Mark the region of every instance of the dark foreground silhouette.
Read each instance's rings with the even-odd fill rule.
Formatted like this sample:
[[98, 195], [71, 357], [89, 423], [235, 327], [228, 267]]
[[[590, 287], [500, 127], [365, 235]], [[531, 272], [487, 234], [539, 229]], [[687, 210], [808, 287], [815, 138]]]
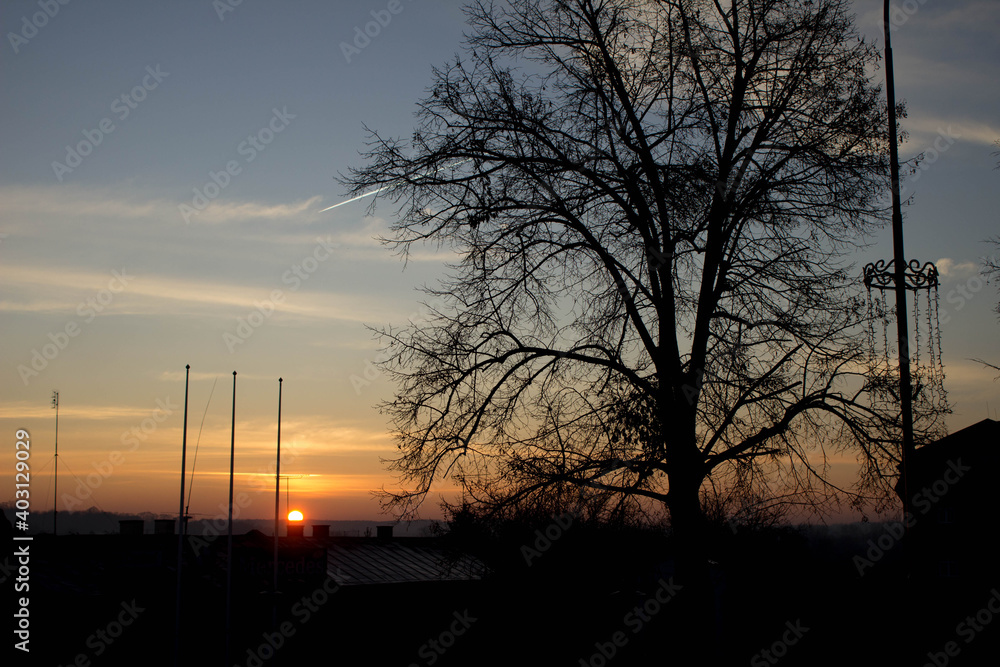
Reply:
[[[674, 575], [673, 547], [667, 533], [589, 525], [566, 514], [541, 521], [513, 523], [486, 534], [467, 524], [448, 534], [430, 538], [328, 537], [281, 538], [279, 594], [272, 597], [273, 539], [255, 531], [235, 538], [230, 662], [226, 662], [226, 538], [189, 538], [185, 548], [180, 664], [189, 665], [574, 665], [610, 666], [663, 664], [782, 665], [979, 665], [997, 650], [1000, 633], [1000, 596], [992, 567], [972, 577], [905, 577], [907, 544], [892, 524], [861, 524], [848, 528], [715, 529], [705, 536], [712, 554], [710, 598], [698, 607], [685, 603], [686, 589]], [[176, 535], [38, 535], [30, 544], [30, 660], [10, 664], [75, 665], [170, 665], [175, 657]], [[6, 562], [3, 575], [11, 588], [18, 575]], [[704, 610], [704, 618], [684, 617], [692, 607]]]

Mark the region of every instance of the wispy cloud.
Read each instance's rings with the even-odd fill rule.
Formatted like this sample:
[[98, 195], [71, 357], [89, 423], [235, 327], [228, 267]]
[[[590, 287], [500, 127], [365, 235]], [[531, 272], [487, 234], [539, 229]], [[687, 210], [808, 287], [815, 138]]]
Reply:
[[[124, 419], [139, 420], [149, 417], [151, 409], [149, 406], [123, 406], [119, 405], [61, 404], [59, 410], [60, 418], [66, 418], [78, 421], [100, 421], [116, 419]], [[32, 401], [9, 401], [0, 406], [0, 419], [22, 420], [31, 419], [54, 419], [55, 412], [49, 404], [42, 404]]]
[[980, 268], [976, 263], [969, 261], [959, 261], [949, 258], [941, 258], [936, 261], [935, 264], [940, 274], [946, 277], [966, 277], [978, 273]]
[[990, 146], [994, 146], [1000, 135], [1000, 125], [994, 125], [988, 122], [955, 116], [921, 116], [905, 120], [905, 128], [912, 135], [907, 147], [912, 150], [919, 151], [929, 147], [938, 136], [949, 135], [956, 137], [958, 141]]
[[254, 220], [286, 220], [301, 218], [305, 221], [314, 221], [318, 219], [318, 215], [314, 210], [317, 204], [323, 199], [319, 195], [314, 197], [289, 204], [268, 204], [256, 202], [225, 201], [217, 200], [212, 202], [192, 219], [192, 223], [217, 223], [244, 222]]
[[[342, 320], [360, 322], [382, 321], [391, 314], [384, 305], [374, 304], [363, 295], [301, 291], [293, 292], [280, 282], [272, 287], [250, 286], [156, 275], [133, 274], [127, 287], [103, 311], [118, 314], [173, 315], [196, 312], [228, 317], [245, 310], [254, 308], [255, 304], [269, 298], [273, 290], [282, 290], [283, 299], [273, 304], [275, 313], [298, 319], [317, 320]], [[0, 311], [17, 312], [76, 312], [81, 303], [108, 285], [110, 273], [4, 264], [0, 266], [0, 279], [8, 289], [21, 288], [21, 299], [0, 301]], [[29, 287], [39, 288], [38, 299], [33, 297]], [[59, 298], [52, 294], [58, 289]]]
[[[217, 372], [202, 372], [192, 371], [190, 374], [190, 381], [195, 382], [213, 380], [232, 377], [232, 370], [224, 370]], [[167, 382], [184, 382], [186, 374], [185, 371], [164, 371], [155, 375], [156, 379]], [[251, 380], [272, 379], [271, 377], [257, 374], [241, 373], [237, 376], [242, 380]]]
[[966, 33], [981, 31], [995, 37], [995, 27], [1000, 20], [1000, 5], [993, 0], [980, 0], [971, 2], [961, 3], [953, 6], [949, 3], [940, 6], [945, 10], [934, 16], [933, 25], [935, 29], [949, 29]]
[[[71, 185], [17, 185], [0, 188], [0, 199], [6, 216], [14, 220], [23, 219], [29, 221], [37, 217], [71, 220], [87, 218], [125, 220], [134, 219], [158, 219], [171, 225], [177, 225], [183, 222], [177, 208], [180, 202], [137, 190], [130, 186], [106, 187], [96, 188]], [[204, 224], [234, 223], [267, 220], [280, 220], [285, 223], [298, 221], [305, 223], [321, 220], [316, 210], [323, 197], [315, 196], [307, 199], [286, 203], [220, 199], [212, 201], [192, 219], [192, 224]]]
[[6, 217], [15, 220], [19, 217], [44, 216], [71, 220], [82, 217], [127, 219], [132, 218], [146, 218], [170, 211], [171, 201], [142, 199], [116, 188], [86, 188], [72, 185], [50, 186], [30, 186], [18, 185], [0, 188], [0, 197]]
[[[269, 202], [246, 200], [213, 200], [185, 226], [177, 210], [178, 202], [128, 186], [91, 188], [73, 185], [0, 187], [0, 204], [5, 218], [4, 233], [11, 238], [51, 238], [56, 234], [64, 240], [80, 238], [82, 243], [96, 234], [104, 234], [122, 243], [168, 243], [163, 248], [182, 248], [185, 243], [238, 245], [257, 244], [292, 246], [314, 244], [318, 226], [330, 240], [351, 251], [354, 259], [382, 262], [395, 262], [399, 259], [379, 239], [393, 236], [388, 221], [378, 216], [360, 216], [348, 209], [321, 213], [323, 197], [317, 196], [291, 202]], [[451, 249], [430, 245], [410, 248], [409, 262], [444, 262], [456, 257]], [[189, 239], [177, 236], [180, 226]], [[37, 305], [38, 310], [46, 310], [50, 306]]]

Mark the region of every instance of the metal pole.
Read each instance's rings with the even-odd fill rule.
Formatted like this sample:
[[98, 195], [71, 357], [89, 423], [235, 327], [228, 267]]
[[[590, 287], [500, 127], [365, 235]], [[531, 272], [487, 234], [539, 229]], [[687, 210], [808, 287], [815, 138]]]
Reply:
[[231, 433], [231, 451], [229, 485], [228, 527], [227, 532], [227, 562], [226, 603], [226, 666], [232, 665], [231, 655], [232, 633], [232, 571], [233, 549], [233, 502], [235, 447], [235, 413], [236, 391], [236, 380], [237, 372], [233, 371], [233, 395]]
[[279, 392], [277, 436], [276, 472], [274, 528], [273, 596], [272, 615], [272, 626], [277, 627], [277, 606], [278, 584], [278, 562], [279, 540], [279, 510], [280, 488], [280, 444], [281, 422], [282, 388], [282, 378], [279, 378]]
[[58, 501], [58, 419], [59, 397], [58, 391], [53, 391], [53, 396], [52, 400], [54, 409], [56, 410], [55, 433], [55, 448], [54, 493], [53, 535], [57, 535]]
[[175, 654], [174, 665], [180, 665], [182, 579], [183, 545], [185, 531], [184, 504], [186, 461], [186, 447], [188, 408], [189, 385], [190, 365], [186, 365], [184, 415], [183, 420], [182, 443], [182, 458], [179, 513], [178, 520], [177, 576], [175, 611]]
[[910, 360], [908, 345], [908, 323], [906, 285], [906, 274], [907, 262], [905, 258], [902, 223], [897, 142], [896, 105], [895, 100], [892, 53], [890, 37], [890, 0], [884, 0], [884, 32], [886, 56], [886, 76], [890, 150], [890, 168], [892, 192], [892, 223], [895, 278], [896, 312], [899, 361], [899, 383], [903, 437], [901, 456], [901, 473], [903, 493], [904, 527], [907, 523], [910, 500], [908, 486], [908, 461], [912, 456], [914, 448]]

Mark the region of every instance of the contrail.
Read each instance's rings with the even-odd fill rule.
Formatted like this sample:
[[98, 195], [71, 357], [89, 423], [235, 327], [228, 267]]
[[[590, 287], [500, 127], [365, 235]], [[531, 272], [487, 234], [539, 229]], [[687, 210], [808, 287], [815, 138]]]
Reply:
[[[391, 187], [387, 185], [372, 191], [367, 192], [344, 201], [338, 203], [321, 210], [320, 212], [324, 212], [369, 196], [372, 196]], [[472, 158], [466, 158], [449, 166], [454, 167], [472, 160]]]
[[384, 186], [380, 188], [354, 197], [323, 209], [319, 212], [324, 212], [369, 196], [374, 195], [384, 190], [388, 189], [389, 186]]

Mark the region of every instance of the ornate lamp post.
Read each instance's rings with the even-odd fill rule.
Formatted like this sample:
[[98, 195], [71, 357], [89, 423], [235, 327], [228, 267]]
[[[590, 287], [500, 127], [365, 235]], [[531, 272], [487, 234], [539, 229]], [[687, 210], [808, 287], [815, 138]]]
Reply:
[[933, 263], [922, 264], [917, 260], [906, 261], [905, 256], [902, 224], [897, 139], [896, 104], [894, 90], [893, 65], [890, 35], [890, 0], [884, 0], [884, 31], [886, 62], [886, 77], [889, 131], [892, 205], [893, 259], [887, 263], [882, 260], [867, 265], [864, 269], [865, 286], [887, 289], [891, 286], [895, 291], [899, 377], [899, 391], [903, 436], [901, 455], [901, 474], [903, 497], [904, 520], [909, 511], [910, 496], [907, 484], [908, 462], [914, 451], [913, 416], [912, 405], [913, 400], [910, 362], [907, 305], [907, 289], [913, 290], [937, 288], [938, 282], [938, 272]]

